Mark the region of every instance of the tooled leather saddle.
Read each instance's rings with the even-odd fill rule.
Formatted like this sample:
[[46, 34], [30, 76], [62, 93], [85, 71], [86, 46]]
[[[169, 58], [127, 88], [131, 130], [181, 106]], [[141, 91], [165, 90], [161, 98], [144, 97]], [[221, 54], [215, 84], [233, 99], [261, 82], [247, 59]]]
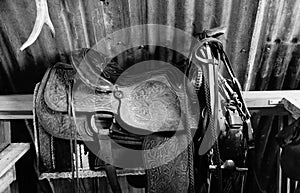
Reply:
[[[150, 150], [141, 155], [141, 167], [146, 168], [147, 184], [148, 192], [187, 192], [189, 186], [188, 149], [187, 151], [188, 141], [186, 137], [186, 124], [183, 119], [188, 122], [189, 128], [197, 126], [197, 115], [193, 117], [186, 106], [188, 98], [183, 89], [180, 71], [171, 72], [169, 68], [165, 68], [166, 64], [154, 61], [155, 65], [145, 73], [140, 74], [135, 71], [140, 67], [133, 67], [133, 73], [126, 73], [113, 84], [114, 80], [111, 76], [118, 73], [119, 68], [118, 64], [113, 62], [109, 63], [102, 70], [102, 76], [91, 75], [88, 69], [103, 63], [104, 59], [101, 54], [91, 49], [82, 49], [71, 53], [72, 65], [59, 63], [48, 69], [42, 80], [36, 88], [35, 101], [35, 113], [40, 127], [39, 131], [40, 145], [40, 168], [46, 172], [57, 171], [60, 166], [56, 166], [54, 153], [55, 149], [53, 142], [55, 140], [58, 146], [66, 140], [89, 143], [98, 142], [98, 148], [89, 148], [93, 153], [101, 157], [102, 161], [106, 162], [105, 167], [113, 192], [121, 192], [117, 179], [115, 169], [112, 165], [128, 168], [137, 167], [136, 163], [132, 165], [131, 161], [123, 163], [124, 159], [121, 155], [128, 154], [126, 150], [122, 153], [113, 153], [112, 143], [135, 149]], [[172, 166], [175, 176], [165, 171]], [[152, 155], [153, 153], [163, 155], [163, 159]], [[189, 113], [189, 120], [182, 118]], [[72, 144], [69, 151], [74, 152]], [[153, 152], [154, 147], [161, 147]], [[74, 168], [70, 162], [69, 167]], [[171, 135], [177, 132], [178, 135]], [[168, 158], [168, 162], [163, 161]], [[138, 155], [134, 154], [129, 157]]]
[[[114, 192], [121, 192], [113, 165], [125, 168], [136, 167], [136, 163], [131, 165], [132, 160], [127, 152], [114, 151], [112, 143], [134, 149], [144, 150], [140, 161], [141, 167], [146, 168], [146, 192], [194, 192], [194, 176], [199, 175], [200, 170], [205, 173], [194, 161], [199, 161], [194, 153], [205, 154], [212, 146], [214, 150], [213, 162], [217, 165], [217, 169], [221, 168], [222, 160], [233, 159], [238, 165], [243, 165], [246, 137], [251, 138], [251, 128], [245, 129], [244, 126], [250, 117], [231, 68], [225, 53], [221, 47], [221, 42], [206, 33], [204, 40], [198, 42], [191, 53], [188, 63], [182, 71], [170, 70], [165, 63], [161, 64], [156, 60], [145, 73], [139, 71], [140, 67], [128, 67], [127, 72], [117, 63], [112, 60], [107, 62], [105, 57], [95, 50], [89, 49], [83, 49], [71, 52], [71, 64], [58, 63], [47, 70], [41, 82], [37, 85], [34, 99], [36, 120], [40, 129], [38, 130], [39, 140], [40, 169], [47, 172], [65, 170], [66, 166], [74, 170], [73, 158], [67, 160], [65, 164], [57, 164], [59, 157], [72, 156], [76, 151], [73, 142], [78, 143], [85, 142], [85, 146], [96, 141], [97, 149], [88, 148], [106, 163], [105, 168], [109, 181]], [[222, 61], [226, 66], [232, 79], [230, 83], [219, 75], [215, 66]], [[123, 165], [124, 155], [129, 157], [128, 165]], [[63, 149], [61, 144], [67, 144], [69, 139], [71, 145]], [[218, 189], [222, 189], [222, 178], [217, 178], [220, 182]], [[223, 92], [223, 102], [219, 101], [220, 93]], [[201, 56], [205, 51], [209, 55]], [[213, 145], [219, 141], [221, 145]], [[220, 92], [218, 87], [222, 88]]]

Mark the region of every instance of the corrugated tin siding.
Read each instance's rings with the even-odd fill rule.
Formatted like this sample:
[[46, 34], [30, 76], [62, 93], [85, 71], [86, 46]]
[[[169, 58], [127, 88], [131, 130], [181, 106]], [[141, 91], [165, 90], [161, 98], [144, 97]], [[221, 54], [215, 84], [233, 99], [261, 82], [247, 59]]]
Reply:
[[257, 17], [260, 22], [258, 23], [256, 27], [260, 32], [255, 38], [260, 40], [257, 44], [252, 46], [257, 46], [256, 52], [251, 53], [256, 57], [248, 66], [252, 66], [252, 71], [250, 71], [250, 76], [246, 88], [253, 90], [268, 90], [291, 89], [299, 89], [299, 78], [300, 66], [298, 61], [299, 59], [299, 46], [300, 18], [299, 1], [295, 0], [286, 1], [280, 0], [268, 0], [266, 1], [262, 1], [260, 8], [261, 9]]
[[[122, 28], [140, 24], [162, 24], [177, 27], [191, 34], [195, 34], [207, 29], [219, 26], [227, 26], [227, 32], [222, 39], [237, 75], [245, 90], [300, 89], [300, 48], [299, 44], [300, 22], [300, 0], [294, 0], [163, 0], [48, 0], [49, 13], [56, 31], [55, 37], [53, 37], [48, 27], [44, 26], [38, 40], [31, 46], [21, 53], [19, 49], [28, 37], [33, 27], [36, 15], [35, 0], [0, 0], [0, 94], [23, 93], [32, 93], [35, 83], [39, 82], [47, 67], [59, 61], [68, 62], [68, 55], [71, 50], [83, 47], [90, 47], [106, 35]], [[279, 148], [275, 145], [274, 136], [278, 129], [278, 122], [276, 117], [255, 117], [256, 133], [258, 178], [263, 188], [273, 193], [276, 189], [276, 158]], [[141, 53], [137, 48], [133, 53], [124, 56], [123, 60], [132, 57], [140, 57]], [[170, 62], [174, 56], [169, 55]], [[252, 188], [257, 186], [252, 182]], [[149, 38], [155, 39], [155, 35]]]
[[117, 30], [134, 25], [151, 23], [169, 25], [179, 28], [189, 33], [194, 34], [203, 30], [219, 26], [227, 26], [227, 34], [222, 38], [237, 75], [246, 90], [285, 89], [297, 88], [299, 84], [298, 76], [300, 72], [298, 63], [299, 55], [298, 39], [300, 26], [299, 1], [293, 0], [286, 1], [280, 0], [249, 1], [245, 0], [203, 0], [199, 1], [193, 0], [163, 0], [159, 1], [133, 0], [111, 0], [107, 1], [93, 0], [86, 1], [80, 0], [54, 0], [48, 2], [49, 12], [56, 31], [55, 37], [52, 36], [48, 27], [44, 26], [38, 40], [31, 46], [21, 53], [19, 49], [28, 37], [33, 27], [36, 15], [35, 2], [31, 0], [1, 0], [0, 15], [1, 73], [0, 93], [4, 94], [13, 93], [31, 93], [33, 86], [41, 77], [47, 67], [58, 61], [68, 62], [68, 55], [70, 51], [79, 48], [92, 46], [103, 37]]
[[79, 48], [92, 46], [102, 38], [111, 33], [122, 28], [142, 24], [162, 24], [177, 27], [191, 34], [200, 32], [204, 29], [220, 26], [227, 26], [228, 30], [226, 35], [223, 39], [230, 57], [238, 74], [239, 79], [243, 82], [246, 71], [247, 61], [258, 1], [238, 0], [205, 0], [201, 1], [195, 0], [124, 0], [90, 0], [86, 1], [82, 0], [52, 0], [48, 2], [50, 16], [56, 31], [55, 38], [50, 32], [49, 28], [45, 24], [37, 41], [31, 46], [21, 53], [19, 49], [28, 37], [33, 27], [36, 15], [35, 0], [2, 0], [0, 4], [0, 46], [1, 79], [0, 88], [0, 93], [4, 94], [13, 93], [32, 93], [33, 85], [40, 80], [46, 68], [50, 65], [58, 61], [63, 61], [68, 62], [68, 55], [70, 51]]

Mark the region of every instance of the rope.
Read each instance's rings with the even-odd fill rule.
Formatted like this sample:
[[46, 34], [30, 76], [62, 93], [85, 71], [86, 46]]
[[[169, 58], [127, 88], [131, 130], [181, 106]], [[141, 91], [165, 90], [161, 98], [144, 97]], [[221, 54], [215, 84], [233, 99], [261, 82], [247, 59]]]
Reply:
[[[194, 171], [194, 161], [193, 157], [194, 153], [193, 143], [193, 139], [191, 131], [191, 128], [188, 122], [188, 120], [191, 120], [189, 116], [188, 118], [189, 113], [187, 112], [186, 111], [185, 122], [187, 130], [187, 134], [188, 150], [188, 157], [189, 181], [190, 186], [189, 187], [189, 191], [190, 193], [194, 193], [195, 191]], [[188, 108], [187, 103], [187, 98], [186, 101], [186, 108]]]
[[213, 147], [214, 153], [214, 161], [216, 162], [217, 168], [216, 173], [218, 180], [218, 188], [220, 193], [222, 190], [222, 176], [221, 165], [221, 161], [219, 149], [218, 140], [218, 136], [216, 131], [215, 124], [214, 122], [217, 121], [212, 115], [212, 111], [211, 107], [210, 100], [209, 86], [206, 81], [204, 82], [205, 94], [206, 103], [208, 114], [209, 115], [210, 115], [209, 119], [209, 123], [210, 127], [209, 128], [213, 138], [213, 141], [215, 141], [215, 143]]
[[76, 178], [77, 188], [77, 192], [79, 192], [79, 168], [78, 159], [77, 142], [77, 124], [75, 112], [74, 103], [72, 92], [72, 91], [71, 89], [71, 93], [70, 96], [71, 94], [70, 100], [71, 98], [71, 108], [72, 116], [74, 121], [75, 127], [74, 126], [75, 130], [74, 136], [75, 150], [75, 158], [76, 174]]
[[[206, 66], [203, 66], [203, 75], [204, 79], [203, 83], [204, 87], [205, 98], [207, 110], [209, 117], [208, 132], [211, 132], [211, 135], [215, 143], [213, 147], [214, 152], [214, 156], [217, 167], [218, 190], [218, 191], [222, 193], [222, 180], [221, 161], [218, 143], [217, 123], [216, 120], [217, 122], [216, 116], [217, 118], [218, 106], [217, 108], [218, 102], [218, 75], [215, 66], [215, 61], [210, 59], [208, 60], [199, 57], [195, 58], [197, 59], [201, 62], [203, 62], [208, 65], [213, 65], [213, 82], [209, 82], [209, 70], [207, 70]], [[218, 40], [214, 38], [206, 38], [204, 39], [199, 41], [198, 45], [194, 47], [189, 58], [189, 63], [191, 63], [193, 58], [191, 57], [196, 56], [197, 51], [206, 44], [208, 45], [205, 46], [212, 46], [207, 43], [217, 43], [221, 44], [221, 41]], [[212, 86], [214, 89], [215, 94], [214, 99], [211, 99], [210, 90]], [[211, 100], [214, 100], [214, 109], [211, 108]], [[213, 84], [214, 85], [209, 85], [209, 84]], [[207, 48], [210, 49], [210, 47]], [[219, 59], [218, 62], [220, 62]]]
[[[77, 184], [75, 184], [75, 168], [73, 160], [73, 142], [72, 138], [73, 136], [73, 132], [72, 127], [70, 127], [71, 131], [69, 132], [71, 132], [70, 145], [71, 157], [70, 155], [71, 163], [72, 179], [73, 184], [74, 192], [78, 192], [77, 188]], [[68, 114], [70, 119], [72, 118], [72, 114], [71, 103], [72, 99], [70, 98], [72, 98], [71, 94], [72, 90], [71, 85], [68, 85]]]
[[[38, 124], [36, 112], [36, 100], [40, 84], [41, 83], [37, 83], [34, 89], [33, 100], [33, 119], [34, 135], [34, 139], [33, 139], [35, 147], [35, 152], [37, 157], [36, 162], [37, 163], [35, 167], [39, 168], [39, 153], [38, 136], [37, 132], [38, 126]], [[37, 169], [36, 171], [38, 171], [37, 173], [39, 172]]]

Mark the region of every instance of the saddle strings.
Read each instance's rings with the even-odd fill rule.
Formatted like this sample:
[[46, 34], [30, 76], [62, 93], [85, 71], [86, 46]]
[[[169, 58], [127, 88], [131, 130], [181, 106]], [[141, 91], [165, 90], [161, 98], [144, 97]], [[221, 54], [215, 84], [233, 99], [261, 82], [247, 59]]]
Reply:
[[[213, 65], [213, 73], [214, 85], [208, 85], [208, 82], [204, 81], [204, 85], [206, 92], [206, 98], [208, 107], [208, 113], [211, 115], [213, 115], [209, 120], [211, 127], [212, 136], [215, 143], [213, 147], [215, 160], [217, 167], [216, 174], [218, 175], [216, 176], [218, 179], [218, 191], [221, 193], [223, 190], [222, 186], [223, 186], [222, 172], [221, 167], [221, 161], [219, 149], [218, 135], [217, 130], [218, 125], [217, 123], [218, 101], [218, 87], [218, 83], [217, 85], [218, 80], [216, 80], [217, 72], [215, 65], [216, 64], [211, 64], [209, 65]], [[212, 110], [211, 106], [211, 103], [209, 99], [211, 98], [210, 93], [210, 87], [213, 87], [215, 92], [214, 102], [214, 106]]]
[[194, 148], [192, 135], [191, 130], [191, 125], [189, 124], [189, 120], [191, 120], [191, 117], [189, 117], [188, 108], [189, 110], [188, 100], [186, 97], [184, 107], [186, 108], [185, 110], [184, 123], [185, 128], [187, 128], [187, 134], [188, 152], [188, 165], [189, 183], [189, 192], [191, 193], [195, 193], [195, 189], [194, 172], [194, 156], [193, 158], [194, 152]]
[[79, 193], [79, 171], [78, 156], [77, 139], [77, 124], [75, 112], [74, 103], [73, 93], [71, 91], [71, 109], [73, 120], [74, 118], [75, 130], [74, 140], [75, 146], [75, 159], [76, 175], [77, 190]]
[[[37, 165], [37, 168], [39, 168], [39, 154], [38, 151], [39, 153], [38, 137], [37, 139], [38, 133], [37, 135], [38, 124], [36, 110], [36, 100], [38, 91], [40, 84], [41, 83], [37, 83], [34, 89], [33, 100], [33, 119], [34, 135], [35, 137], [34, 138], [35, 152], [37, 157], [36, 161]], [[35, 171], [37, 171], [36, 169]]]
[[[72, 82], [69, 82], [68, 89], [68, 104], [69, 102], [68, 109], [68, 114], [70, 119], [72, 119], [73, 118], [75, 129], [72, 129], [72, 127], [70, 127], [71, 129], [70, 147], [71, 155], [71, 161], [72, 175], [72, 179], [74, 186], [74, 192], [78, 193], [79, 191], [79, 179], [78, 164], [77, 145], [77, 125], [76, 121], [75, 112], [73, 101], [72, 88]], [[73, 154], [74, 148], [75, 148], [75, 165], [74, 167], [74, 163]], [[76, 168], [76, 184], [75, 182], [75, 178], [74, 174]], [[74, 142], [73, 144], [73, 140], [72, 139], [74, 135]], [[74, 144], [74, 147], [73, 146]]]
[[[72, 128], [70, 128], [71, 137], [70, 138], [70, 152], [71, 170], [72, 174], [71, 172], [72, 180], [73, 184], [74, 192], [77, 192], [74, 190], [76, 190], [75, 186], [74, 177], [74, 169], [73, 154], [73, 147], [72, 136], [73, 138]], [[70, 106], [71, 98], [70, 93], [72, 90], [70, 85], [68, 85], [68, 93], [67, 91], [68, 97], [68, 115], [71, 120], [71, 104]]]

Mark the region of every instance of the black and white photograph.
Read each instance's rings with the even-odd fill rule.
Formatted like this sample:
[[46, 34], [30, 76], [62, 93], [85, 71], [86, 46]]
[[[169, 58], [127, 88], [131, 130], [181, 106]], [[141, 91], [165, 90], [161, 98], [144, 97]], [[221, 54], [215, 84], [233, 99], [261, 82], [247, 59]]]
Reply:
[[0, 0], [0, 193], [300, 193], [300, 0]]

